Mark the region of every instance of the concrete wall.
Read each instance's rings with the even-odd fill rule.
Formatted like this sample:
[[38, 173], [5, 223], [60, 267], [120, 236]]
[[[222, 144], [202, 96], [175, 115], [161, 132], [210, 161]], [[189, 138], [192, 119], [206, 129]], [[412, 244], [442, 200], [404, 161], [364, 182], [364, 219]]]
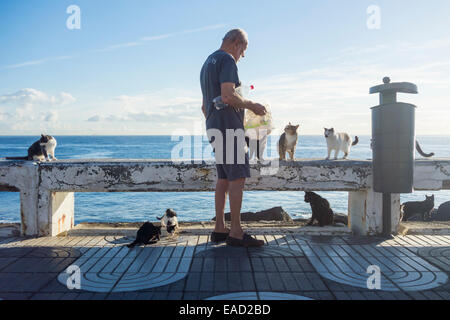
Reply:
[[[26, 235], [55, 235], [73, 227], [74, 213], [74, 201], [73, 192], [146, 192], [171, 191], [175, 192], [198, 191], [213, 191], [215, 187], [216, 172], [214, 163], [201, 162], [197, 164], [156, 160], [69, 160], [41, 163], [18, 161], [0, 161], [0, 191], [20, 191], [22, 226], [22, 233]], [[275, 162], [267, 165], [251, 164], [251, 178], [247, 180], [246, 190], [263, 191], [349, 191], [349, 210], [351, 229], [358, 234], [378, 234], [382, 232], [382, 196], [372, 191], [371, 161], [328, 161], [307, 159], [290, 162]], [[414, 180], [415, 188], [419, 190], [435, 190], [450, 189], [450, 159], [437, 160], [417, 160]], [[399, 215], [399, 195], [392, 195], [392, 219], [393, 233], [397, 230]]]

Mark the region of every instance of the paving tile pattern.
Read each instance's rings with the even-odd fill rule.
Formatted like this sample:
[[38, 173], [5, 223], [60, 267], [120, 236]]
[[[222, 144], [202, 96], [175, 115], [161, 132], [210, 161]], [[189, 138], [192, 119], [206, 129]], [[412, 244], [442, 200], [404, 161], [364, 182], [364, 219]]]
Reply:
[[[21, 299], [82, 300], [101, 299], [122, 300], [126, 299], [143, 300], [218, 299], [284, 299], [407, 300], [411, 299], [428, 300], [450, 300], [450, 285], [448, 278], [450, 271], [450, 236], [410, 236], [387, 239], [365, 237], [284, 235], [256, 235], [267, 244], [261, 248], [235, 248], [209, 242], [208, 235], [191, 235], [165, 239], [154, 245], [129, 249], [125, 245], [134, 239], [119, 237], [112, 237], [14, 238], [0, 239], [0, 299]], [[382, 271], [381, 290], [367, 290], [368, 265], [378, 265]], [[73, 265], [80, 267], [82, 277], [80, 290], [67, 288], [67, 268]]]
[[[104, 241], [109, 244], [117, 244], [117, 246], [108, 246], [89, 251], [73, 263], [79, 268], [82, 276], [81, 285], [82, 290], [94, 292], [119, 292], [143, 290], [166, 285], [185, 278], [188, 272], [197, 242], [190, 243], [182, 238], [175, 240], [166, 240], [155, 246], [136, 247], [131, 250], [123, 244], [134, 241], [130, 239], [111, 239], [107, 237]], [[66, 272], [59, 274], [58, 279], [62, 284], [66, 284], [72, 273]]]
[[303, 237], [296, 237], [296, 239], [312, 264], [321, 276], [339, 283], [367, 289], [368, 271], [369, 266], [378, 266], [382, 272], [381, 283], [382, 291], [417, 291], [430, 289], [441, 286], [447, 282], [448, 278], [446, 270], [442, 270], [429, 263], [410, 250], [403, 248], [399, 248], [394, 240], [381, 241], [374, 238], [375, 242], [364, 244], [367, 241], [362, 241], [363, 245], [358, 243], [359, 238], [354, 238], [350, 241], [345, 238], [338, 240], [315, 242]]

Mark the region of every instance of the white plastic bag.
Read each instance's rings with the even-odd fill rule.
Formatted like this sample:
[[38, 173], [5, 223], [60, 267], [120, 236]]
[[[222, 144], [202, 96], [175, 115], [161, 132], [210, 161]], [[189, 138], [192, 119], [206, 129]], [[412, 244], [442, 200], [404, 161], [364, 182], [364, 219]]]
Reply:
[[261, 116], [257, 115], [250, 110], [246, 110], [244, 120], [244, 127], [246, 132], [246, 136], [252, 139], [260, 140], [271, 133], [274, 128], [272, 122], [272, 117], [269, 106], [270, 105], [266, 104], [264, 105], [267, 111], [265, 115]]

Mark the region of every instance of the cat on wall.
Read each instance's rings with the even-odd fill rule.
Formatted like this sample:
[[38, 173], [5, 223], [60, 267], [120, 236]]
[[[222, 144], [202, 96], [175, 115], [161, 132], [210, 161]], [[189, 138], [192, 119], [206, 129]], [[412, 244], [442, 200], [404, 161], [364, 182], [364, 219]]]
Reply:
[[55, 149], [57, 145], [57, 142], [55, 138], [49, 135], [41, 134], [40, 139], [32, 144], [28, 149], [28, 155], [24, 157], [6, 157], [6, 160], [17, 160], [40, 161], [47, 161], [45, 160], [51, 161], [49, 156], [51, 156], [53, 160], [57, 160], [55, 156]]
[[280, 160], [286, 160], [286, 151], [289, 155], [291, 161], [293, 161], [296, 148], [298, 140], [298, 133], [297, 131], [299, 127], [299, 125], [295, 126], [290, 123], [285, 127], [284, 131], [285, 131], [281, 136], [278, 142], [278, 148]]
[[334, 160], [337, 160], [339, 152], [342, 151], [344, 155], [343, 159], [347, 159], [350, 151], [351, 147], [357, 145], [360, 139], [356, 136], [353, 142], [350, 137], [347, 133], [335, 133], [334, 128], [328, 129], [324, 127], [324, 134], [326, 139], [327, 145], [328, 155], [326, 160], [330, 160], [331, 153], [334, 149], [335, 153], [334, 156]]

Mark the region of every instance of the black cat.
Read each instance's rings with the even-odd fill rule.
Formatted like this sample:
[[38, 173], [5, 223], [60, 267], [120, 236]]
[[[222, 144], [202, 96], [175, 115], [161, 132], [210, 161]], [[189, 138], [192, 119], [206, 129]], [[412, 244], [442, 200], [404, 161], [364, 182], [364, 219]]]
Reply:
[[146, 245], [149, 244], [154, 244], [158, 242], [160, 239], [161, 229], [160, 225], [159, 227], [154, 226], [153, 224], [149, 222], [145, 222], [139, 229], [137, 232], [136, 240], [132, 243], [128, 245], [126, 245], [130, 248], [132, 248], [137, 245], [142, 244]]
[[432, 221], [450, 221], [450, 202], [444, 202], [446, 203], [441, 204], [437, 210], [432, 214]]
[[304, 201], [310, 204], [312, 211], [312, 217], [307, 225], [309, 226], [313, 225], [315, 219], [318, 221], [320, 227], [328, 225], [334, 225], [334, 215], [332, 210], [328, 201], [317, 194], [313, 192], [306, 192], [305, 195]]
[[401, 217], [402, 217], [401, 221], [415, 220], [424, 221], [429, 221], [431, 218], [431, 212], [434, 208], [434, 195], [425, 197], [427, 198], [423, 201], [407, 202], [401, 205]]

